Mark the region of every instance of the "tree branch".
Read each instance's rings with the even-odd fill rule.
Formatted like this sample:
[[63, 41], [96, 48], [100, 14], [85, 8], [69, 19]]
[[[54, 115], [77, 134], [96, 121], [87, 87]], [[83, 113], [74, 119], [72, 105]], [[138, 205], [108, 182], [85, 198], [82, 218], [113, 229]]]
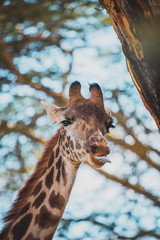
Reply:
[[[155, 237], [159, 239], [160, 237], [159, 233], [158, 235], [155, 231], [148, 231], [142, 230], [142, 229], [138, 231], [136, 235], [132, 237], [128, 237], [130, 238], [121, 235], [114, 231], [114, 227], [115, 227], [113, 223], [112, 222], [109, 224], [105, 224], [101, 222], [96, 220], [96, 217], [99, 215], [94, 213], [90, 216], [83, 218], [76, 219], [68, 218], [62, 219], [62, 223], [64, 224], [63, 229], [74, 222], [75, 223], [81, 222], [84, 221], [90, 222], [102, 228], [107, 229], [109, 230], [107, 231], [111, 231], [114, 236], [118, 237], [118, 239], [122, 239], [127, 240], [127, 239], [134, 240], [138, 239], [140, 237], [148, 236]], [[104, 214], [101, 215], [107, 219], [108, 215]]]
[[148, 145], [145, 145], [141, 142], [138, 139], [134, 133], [132, 129], [128, 128], [126, 123], [129, 119], [122, 113], [122, 110], [120, 110], [120, 111], [116, 113], [112, 113], [112, 117], [113, 116], [118, 120], [118, 124], [121, 125], [127, 134], [132, 136], [134, 140], [135, 141], [133, 145], [128, 144], [123, 140], [116, 137], [112, 135], [111, 134], [106, 136], [108, 140], [113, 142], [118, 145], [122, 146], [123, 148], [128, 149], [135, 153], [139, 156], [139, 158], [145, 161], [151, 166], [160, 171], [160, 165], [157, 163], [151, 160], [151, 158], [147, 156], [147, 154], [149, 151], [153, 151], [160, 155], [160, 151], [157, 150]]
[[113, 175], [106, 172], [101, 169], [97, 170], [93, 169], [102, 175], [106, 178], [118, 183], [119, 183], [123, 186], [129, 189], [135, 190], [134, 191], [134, 192], [144, 195], [144, 196], [152, 201], [153, 201], [154, 205], [159, 207], [160, 206], [160, 202], [158, 198], [155, 196], [154, 196], [148, 192], [141, 186], [137, 184], [137, 185], [130, 184], [127, 179], [121, 179]]
[[155, 120], [160, 131], [160, 99], [159, 95], [160, 89], [159, 78], [160, 74], [159, 63], [160, 48], [159, 44], [160, 38], [160, 8], [159, 1], [155, 0], [142, 1], [138, 0], [131, 1], [129, 0], [99, 0], [108, 13], [114, 28], [121, 42], [123, 51], [126, 57], [126, 61], [128, 70], [136, 87], [139, 92], [142, 99], [147, 109], [148, 109]]
[[[11, 127], [8, 127], [7, 121], [2, 120], [0, 123], [1, 132], [0, 133], [0, 138], [1, 138], [5, 135], [13, 132], [18, 133], [19, 133], [26, 136], [32, 140], [33, 142], [37, 142], [44, 143], [47, 141], [42, 137], [36, 137], [33, 132], [33, 129], [27, 125], [27, 126], [21, 121], [17, 122], [16, 124]], [[28, 130], [29, 128], [29, 132]]]
[[6, 44], [3, 41], [2, 37], [0, 37], [0, 47], [4, 60], [5, 61], [7, 66], [10, 71], [17, 75], [17, 78], [16, 83], [18, 83], [22, 85], [28, 85], [33, 88], [37, 90], [38, 91], [42, 91], [44, 92], [49, 96], [53, 98], [54, 98], [56, 106], [57, 105], [64, 106], [67, 104], [67, 100], [64, 96], [63, 93], [57, 93], [53, 92], [50, 88], [46, 87], [39, 83], [34, 83], [26, 76], [28, 75], [21, 74], [15, 66], [14, 66], [12, 57], [11, 56], [8, 51]]
[[153, 151], [157, 152], [149, 146], [146, 146], [141, 143], [137, 139], [133, 145], [131, 145], [127, 143], [121, 139], [119, 139], [116, 137], [112, 135], [108, 135], [107, 138], [110, 141], [114, 142], [115, 145], [119, 145], [124, 148], [133, 152], [138, 155], [138, 156], [140, 159], [145, 161], [151, 166], [159, 171], [160, 171], [160, 165], [153, 161], [147, 156], [146, 155], [147, 151]]

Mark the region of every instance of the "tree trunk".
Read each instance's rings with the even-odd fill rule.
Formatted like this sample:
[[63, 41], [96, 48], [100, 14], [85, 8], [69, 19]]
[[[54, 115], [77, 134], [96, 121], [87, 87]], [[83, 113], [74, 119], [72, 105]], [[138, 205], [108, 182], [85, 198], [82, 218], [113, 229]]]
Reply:
[[107, 11], [112, 22], [114, 28], [121, 42], [123, 51], [126, 57], [126, 61], [128, 70], [132, 78], [134, 83], [137, 88], [144, 103], [147, 109], [148, 109], [155, 120], [160, 131], [160, 1], [158, 0], [100, 0], [101, 3]]

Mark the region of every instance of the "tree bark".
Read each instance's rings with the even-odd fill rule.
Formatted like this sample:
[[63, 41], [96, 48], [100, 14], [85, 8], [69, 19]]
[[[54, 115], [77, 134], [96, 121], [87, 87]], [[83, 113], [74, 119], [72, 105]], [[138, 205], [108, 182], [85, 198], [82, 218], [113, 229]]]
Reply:
[[155, 120], [160, 132], [160, 1], [158, 0], [99, 0], [108, 13], [118, 37], [121, 42], [123, 51], [126, 57], [126, 61], [128, 70], [131, 76], [134, 83], [137, 88], [144, 103], [147, 109], [148, 109]]

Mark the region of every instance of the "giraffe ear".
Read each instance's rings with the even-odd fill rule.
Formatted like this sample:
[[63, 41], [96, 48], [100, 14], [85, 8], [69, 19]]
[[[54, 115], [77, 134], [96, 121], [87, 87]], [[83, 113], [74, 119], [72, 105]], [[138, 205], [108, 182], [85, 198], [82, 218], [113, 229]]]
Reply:
[[53, 124], [57, 122], [57, 116], [58, 118], [57, 113], [60, 108], [61, 107], [58, 107], [54, 104], [51, 103], [47, 103], [43, 101], [41, 101], [41, 102], [45, 109], [48, 115], [49, 119], [52, 125]]

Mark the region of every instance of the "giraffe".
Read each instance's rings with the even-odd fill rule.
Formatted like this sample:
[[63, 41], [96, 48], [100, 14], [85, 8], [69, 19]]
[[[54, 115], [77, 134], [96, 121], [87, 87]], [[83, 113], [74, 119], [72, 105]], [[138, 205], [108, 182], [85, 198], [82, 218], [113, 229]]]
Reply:
[[95, 168], [101, 168], [106, 162], [110, 162], [107, 157], [110, 151], [107, 141], [104, 135], [109, 132], [109, 128], [114, 127], [112, 123], [113, 121], [110, 115], [106, 112], [104, 108], [102, 91], [98, 84], [91, 84], [89, 89], [91, 93], [91, 97], [89, 99], [85, 99], [81, 94], [81, 87], [80, 82], [76, 81], [71, 84], [69, 92], [69, 101], [67, 106], [62, 108], [50, 103], [42, 102], [43, 105], [48, 115], [51, 124], [58, 123], [60, 128], [54, 136], [47, 142], [43, 153], [37, 164], [33, 173], [26, 182], [23, 188], [19, 192], [17, 198], [13, 204], [11, 209], [7, 214], [4, 220], [6, 224], [0, 235], [0, 240], [50, 240], [52, 239], [63, 213], [69, 197], [76, 175], [78, 169], [81, 163], [86, 161]]

